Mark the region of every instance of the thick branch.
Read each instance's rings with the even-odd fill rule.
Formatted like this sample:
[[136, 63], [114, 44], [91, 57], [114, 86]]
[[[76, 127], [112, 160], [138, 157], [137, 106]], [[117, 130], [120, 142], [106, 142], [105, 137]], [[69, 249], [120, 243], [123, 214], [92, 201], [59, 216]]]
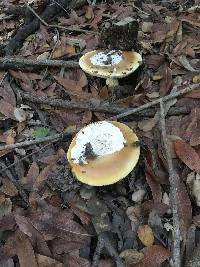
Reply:
[[79, 67], [79, 63], [75, 61], [54, 60], [47, 60], [49, 59], [43, 60], [37, 60], [22, 58], [4, 57], [5, 58], [0, 58], [0, 69], [5, 69], [3, 70], [9, 69], [22, 70], [26, 70], [31, 67], [31, 68], [35, 67], [38, 69], [45, 67], [57, 67], [62, 68], [60, 67], [69, 68], [77, 68]]
[[[35, 96], [28, 93], [24, 93], [21, 89], [20, 94], [23, 99], [33, 103], [49, 105], [58, 108], [62, 108], [68, 110], [77, 110], [88, 111], [101, 112], [117, 114], [124, 112], [127, 112], [133, 109], [127, 108], [125, 108], [114, 105], [104, 104], [99, 105], [95, 105], [89, 102], [90, 101], [84, 102], [76, 103], [64, 100], [58, 98], [43, 96]], [[183, 106], [185, 107], [173, 107], [169, 109], [168, 115], [172, 116], [173, 115], [177, 115], [186, 114], [190, 113], [190, 108]], [[140, 117], [152, 117], [156, 114], [156, 109], [154, 108], [149, 108], [147, 110], [143, 110], [133, 115], [135, 116]]]

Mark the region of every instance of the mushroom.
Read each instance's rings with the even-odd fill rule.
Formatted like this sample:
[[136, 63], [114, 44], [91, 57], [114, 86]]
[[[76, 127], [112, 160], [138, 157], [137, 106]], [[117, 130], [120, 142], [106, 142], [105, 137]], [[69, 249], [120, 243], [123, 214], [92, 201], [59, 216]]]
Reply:
[[95, 50], [87, 53], [80, 58], [79, 63], [80, 67], [87, 73], [93, 76], [104, 78], [106, 79], [106, 84], [111, 88], [118, 86], [118, 78], [122, 78], [127, 76], [135, 71], [139, 66], [142, 61], [142, 57], [139, 53], [131, 51], [111, 50]]
[[137, 144], [138, 138], [131, 128], [122, 123], [114, 121], [100, 121], [102, 122], [91, 123], [79, 131], [73, 139], [69, 147], [67, 154], [67, 158], [72, 168], [72, 169], [78, 180], [88, 185], [97, 186], [109, 185], [117, 182], [127, 176], [133, 169], [137, 163], [140, 153], [140, 148]]

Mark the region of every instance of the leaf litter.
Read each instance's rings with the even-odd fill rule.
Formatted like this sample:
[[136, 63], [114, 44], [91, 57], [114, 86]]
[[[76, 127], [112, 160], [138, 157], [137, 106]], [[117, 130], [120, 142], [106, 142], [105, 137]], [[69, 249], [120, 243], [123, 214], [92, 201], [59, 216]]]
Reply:
[[[111, 267], [117, 266], [140, 267], [170, 266], [173, 250], [173, 222], [170, 198], [170, 189], [167, 160], [162, 140], [159, 123], [160, 115], [159, 108], [155, 106], [141, 113], [123, 118], [122, 121], [134, 128], [142, 143], [142, 155], [136, 168], [125, 180], [111, 186], [96, 188], [79, 183], [72, 174], [66, 158], [66, 153], [71, 137], [46, 144], [38, 143], [22, 148], [7, 149], [4, 145], [13, 145], [31, 140], [38, 140], [84, 126], [91, 122], [109, 118], [113, 113], [91, 111], [91, 105], [109, 105], [126, 109], [140, 106], [194, 84], [199, 84], [200, 58], [199, 60], [200, 46], [199, 20], [200, 14], [199, 1], [172, 2], [141, 1], [123, 1], [84, 1], [70, 8], [63, 2], [67, 7], [53, 17], [52, 27], [40, 24], [39, 28], [30, 33], [14, 52], [14, 56], [36, 60], [53, 59], [78, 61], [79, 57], [86, 52], [100, 47], [99, 38], [105, 28], [109, 28], [112, 24], [134, 18], [138, 21], [139, 25], [134, 49], [142, 54], [144, 63], [134, 75], [121, 80], [114, 100], [103, 79], [91, 77], [79, 69], [33, 68], [4, 70], [1, 66], [0, 77], [0, 144], [3, 148], [0, 152], [0, 227], [1, 231], [0, 266], [27, 266], [27, 258], [30, 266]], [[181, 97], [168, 101], [165, 106], [167, 135], [177, 182], [177, 201], [182, 241], [181, 252], [187, 251], [186, 257], [180, 261], [190, 263], [193, 259], [188, 244], [194, 243], [194, 248], [199, 242], [199, 228], [200, 224], [199, 203], [200, 141], [199, 137], [200, 131], [199, 119], [200, 97], [199, 88]], [[12, 39], [26, 21], [24, 1], [3, 1], [0, 5], [0, 40], [2, 47]], [[65, 109], [44, 103], [40, 104], [25, 100], [22, 93], [27, 93], [33, 96], [51, 97], [73, 103], [86, 103], [88, 108], [84, 110], [78, 109]], [[28, 1], [29, 6], [40, 16], [46, 7], [43, 1]], [[194, 230], [194, 236], [188, 234], [193, 224], [197, 226]], [[187, 107], [187, 112], [182, 112], [183, 107]]]

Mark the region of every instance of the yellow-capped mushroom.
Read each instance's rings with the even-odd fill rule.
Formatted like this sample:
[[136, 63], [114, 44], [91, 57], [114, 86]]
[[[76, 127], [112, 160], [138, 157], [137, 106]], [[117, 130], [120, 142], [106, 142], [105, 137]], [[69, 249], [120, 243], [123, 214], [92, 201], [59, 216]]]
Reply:
[[95, 50], [87, 53], [80, 58], [79, 63], [80, 67], [87, 73], [93, 76], [104, 78], [106, 79], [106, 84], [110, 87], [114, 87], [118, 85], [118, 78], [122, 78], [127, 76], [134, 72], [140, 65], [142, 61], [142, 57], [139, 53], [131, 51], [111, 50]]
[[91, 123], [79, 131], [73, 139], [70, 145], [67, 153], [67, 157], [72, 169], [78, 180], [88, 185], [97, 186], [109, 185], [117, 182], [127, 176], [134, 168], [138, 161], [140, 153], [140, 146], [134, 145], [138, 140], [138, 138], [131, 128], [122, 123], [114, 121], [100, 121], [102, 122]]

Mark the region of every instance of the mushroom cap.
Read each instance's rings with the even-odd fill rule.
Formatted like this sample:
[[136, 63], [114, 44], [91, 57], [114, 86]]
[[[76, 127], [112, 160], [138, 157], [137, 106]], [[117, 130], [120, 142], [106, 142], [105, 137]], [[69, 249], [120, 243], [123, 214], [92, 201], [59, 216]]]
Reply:
[[[133, 169], [137, 163], [139, 158], [140, 152], [140, 147], [134, 144], [138, 139], [135, 133], [126, 125], [122, 123], [114, 121], [108, 123], [111, 123], [119, 129], [123, 136], [126, 142], [122, 149], [113, 153], [97, 157], [93, 159], [88, 160], [87, 164], [83, 164], [75, 163], [72, 158], [72, 148], [76, 145], [76, 141], [78, 133], [76, 135], [73, 139], [69, 147], [67, 154], [67, 158], [71, 166], [74, 173], [79, 181], [92, 186], [100, 186], [113, 184], [117, 182], [127, 176]], [[84, 131], [85, 127], [84, 128], [80, 131]]]
[[88, 52], [79, 59], [79, 64], [82, 69], [87, 73], [93, 76], [104, 78], [122, 78], [127, 76], [135, 71], [140, 65], [142, 61], [142, 58], [140, 54], [136, 52], [131, 51], [109, 50], [96, 50]]

